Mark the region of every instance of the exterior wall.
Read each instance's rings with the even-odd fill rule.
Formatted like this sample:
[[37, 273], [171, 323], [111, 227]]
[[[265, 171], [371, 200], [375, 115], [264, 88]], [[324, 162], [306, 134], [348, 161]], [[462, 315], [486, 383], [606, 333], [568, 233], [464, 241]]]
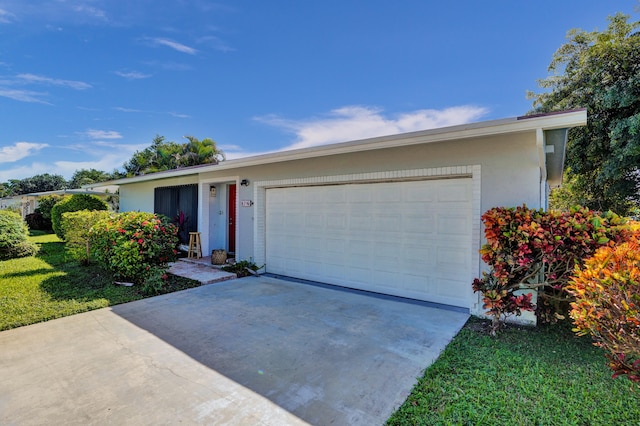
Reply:
[[[203, 254], [221, 246], [221, 241], [226, 238], [224, 226], [226, 222], [224, 198], [227, 184], [234, 182], [237, 186], [236, 258], [260, 260], [264, 255], [255, 234], [256, 222], [264, 219], [257, 188], [263, 182], [294, 182], [297, 178], [301, 183], [318, 182], [338, 176], [355, 176], [358, 180], [375, 179], [402, 179], [412, 175], [406, 171], [420, 171], [415, 176], [421, 178], [455, 177], [458, 169], [460, 174], [473, 177], [477, 200], [475, 204], [477, 223], [474, 227], [474, 249], [476, 253], [483, 241], [479, 215], [494, 206], [515, 206], [525, 204], [533, 208], [545, 207], [544, 185], [541, 181], [541, 173], [535, 132], [528, 132], [382, 149], [228, 169], [222, 163], [220, 171], [211, 171], [192, 176], [122, 185], [120, 189], [121, 211], [136, 210], [153, 211], [153, 191], [155, 187], [199, 182], [199, 208], [198, 229], [203, 235]], [[474, 259], [474, 276], [478, 276], [484, 266], [477, 255]], [[215, 184], [217, 191], [216, 199], [209, 198], [209, 187]], [[477, 303], [469, 309], [474, 313], [480, 313], [481, 307]], [[249, 186], [240, 186], [242, 179], [249, 179]], [[253, 204], [243, 208], [242, 200]]]
[[[356, 153], [250, 167], [201, 174], [201, 181], [210, 181], [220, 177], [227, 179], [231, 174], [238, 179], [247, 179], [251, 182], [298, 178], [309, 178], [327, 176], [446, 167], [481, 165], [481, 203], [480, 208], [483, 212], [494, 206], [515, 206], [525, 203], [531, 208], [541, 208], [540, 173], [534, 133], [473, 139], [462, 141], [436, 143]], [[253, 236], [254, 207], [238, 207], [238, 234], [237, 245], [240, 254], [243, 258], [254, 257], [253, 248]], [[238, 185], [238, 200], [254, 201], [254, 187], [251, 183], [246, 187]]]
[[120, 186], [120, 212], [133, 211], [154, 212], [154, 188], [159, 187], [172, 186], [198, 183], [198, 179], [197, 175], [196, 175], [142, 182], [133, 184]]

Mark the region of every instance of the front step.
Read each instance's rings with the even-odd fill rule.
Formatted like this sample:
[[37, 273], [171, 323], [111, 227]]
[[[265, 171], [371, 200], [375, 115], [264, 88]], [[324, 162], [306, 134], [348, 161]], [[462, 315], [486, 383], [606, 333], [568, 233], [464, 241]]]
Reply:
[[223, 271], [215, 265], [208, 264], [202, 261], [202, 257], [198, 263], [195, 259], [180, 259], [176, 262], [171, 263], [168, 272], [174, 275], [195, 280], [203, 284], [210, 284], [235, 279], [237, 278], [236, 274]]

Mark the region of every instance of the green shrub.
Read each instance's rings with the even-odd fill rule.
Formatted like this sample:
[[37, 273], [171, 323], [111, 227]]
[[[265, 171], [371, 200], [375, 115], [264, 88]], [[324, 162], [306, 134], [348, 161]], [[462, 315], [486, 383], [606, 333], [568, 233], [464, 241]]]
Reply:
[[609, 246], [599, 249], [594, 256], [586, 260], [582, 269], [576, 270], [576, 273], [567, 288], [576, 298], [570, 313], [576, 327], [574, 330], [580, 335], [590, 334], [597, 345], [605, 350], [615, 377], [625, 375], [640, 386], [640, 232], [636, 232], [628, 241], [613, 247]]
[[66, 212], [71, 212], [83, 210], [87, 210], [91, 211], [96, 210], [107, 210], [107, 204], [98, 197], [86, 194], [75, 194], [70, 197], [66, 197], [53, 206], [51, 210], [51, 217], [53, 229], [57, 236], [65, 241], [64, 231], [61, 225], [62, 214]]
[[25, 216], [25, 220], [30, 230], [35, 230], [48, 231], [52, 229], [52, 225], [50, 219], [46, 219], [42, 214], [38, 212], [34, 212]]
[[156, 293], [161, 289], [166, 276], [168, 263], [176, 259], [176, 249], [178, 242], [176, 227], [152, 213], [129, 212], [116, 215], [112, 218], [100, 221], [94, 225], [90, 233], [91, 255], [118, 279], [141, 284], [145, 293]]
[[31, 256], [37, 252], [37, 247], [28, 240], [28, 229], [20, 214], [6, 210], [0, 210], [0, 260], [4, 260], [21, 257]]
[[51, 211], [55, 204], [56, 204], [65, 198], [64, 196], [55, 194], [44, 196], [39, 198], [37, 202], [38, 206], [35, 210], [35, 213], [41, 214], [44, 219], [51, 221]]
[[66, 239], [66, 243], [65, 247], [68, 253], [82, 264], [86, 265], [90, 263], [91, 256], [90, 251], [90, 229], [99, 221], [109, 218], [109, 212], [102, 210], [96, 210], [92, 211], [84, 210], [73, 212], [66, 212], [62, 214], [62, 219], [61, 226]]

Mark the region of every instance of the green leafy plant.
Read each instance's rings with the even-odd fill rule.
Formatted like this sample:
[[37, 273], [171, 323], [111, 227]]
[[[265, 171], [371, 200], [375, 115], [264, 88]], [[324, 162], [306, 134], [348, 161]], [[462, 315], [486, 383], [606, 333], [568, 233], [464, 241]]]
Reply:
[[108, 208], [106, 203], [98, 197], [86, 194], [75, 194], [69, 197], [66, 197], [53, 206], [51, 210], [51, 217], [53, 229], [57, 236], [65, 241], [64, 231], [61, 224], [63, 213], [83, 210], [87, 210], [91, 211], [96, 210], [107, 210]]
[[[563, 318], [573, 298], [565, 288], [576, 265], [581, 265], [584, 259], [593, 254], [598, 247], [620, 241], [628, 234], [624, 219], [610, 212], [600, 215], [587, 209], [575, 207], [568, 212], [545, 212], [541, 209], [529, 209], [525, 205], [515, 208], [500, 207], [491, 209], [482, 216], [487, 243], [481, 249], [482, 260], [490, 266], [490, 273], [485, 273], [481, 279], [475, 279], [472, 285], [475, 292], [481, 292], [487, 315], [493, 318], [492, 328], [494, 333], [509, 315], [520, 315], [523, 310], [536, 310], [537, 319], [545, 324]], [[516, 296], [515, 292], [524, 288], [538, 289], [538, 303], [535, 308], [531, 303], [531, 297], [527, 295]]]
[[142, 285], [145, 292], [157, 292], [163, 286], [159, 280], [166, 280], [166, 272], [168, 268], [168, 263], [176, 259], [176, 247], [178, 243], [177, 229], [174, 225], [152, 213], [136, 212], [129, 212], [116, 215], [112, 218], [100, 221], [93, 226], [90, 232], [91, 255], [118, 279], [129, 281]]
[[259, 266], [251, 260], [243, 260], [221, 267], [223, 271], [234, 273], [239, 277], [243, 277], [251, 275], [256, 275], [258, 270], [263, 269], [265, 265]]
[[52, 229], [52, 224], [50, 220], [45, 218], [41, 213], [35, 212], [25, 216], [25, 221], [30, 230], [35, 230], [46, 231]]
[[606, 352], [610, 367], [614, 372], [613, 378], [624, 375], [640, 386], [640, 232], [636, 232], [628, 241], [614, 247], [610, 246], [600, 248], [591, 258], [587, 259], [581, 269], [577, 269], [567, 288], [576, 298], [571, 307], [570, 315], [574, 322], [576, 332], [580, 335], [592, 335], [596, 346], [602, 347]]
[[62, 214], [62, 226], [63, 232], [66, 237], [66, 243], [65, 247], [68, 253], [82, 264], [86, 265], [90, 263], [91, 256], [90, 245], [90, 230], [96, 223], [109, 217], [109, 212], [102, 210], [96, 210], [92, 211], [84, 210], [74, 212], [67, 212]]
[[37, 247], [28, 240], [28, 228], [20, 215], [14, 212], [6, 210], [0, 210], [0, 260], [5, 260], [15, 258], [30, 256], [37, 252]]
[[64, 196], [56, 194], [51, 194], [38, 198], [37, 205], [35, 212], [41, 214], [44, 219], [51, 220], [51, 211], [55, 204], [56, 204], [65, 198]]

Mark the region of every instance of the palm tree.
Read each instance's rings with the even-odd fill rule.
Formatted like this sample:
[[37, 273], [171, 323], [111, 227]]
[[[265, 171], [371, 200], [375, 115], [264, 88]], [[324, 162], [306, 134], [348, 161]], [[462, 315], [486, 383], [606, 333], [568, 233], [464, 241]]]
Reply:
[[215, 141], [209, 138], [206, 138], [201, 141], [192, 136], [184, 136], [189, 141], [183, 145], [183, 151], [180, 157], [180, 165], [185, 166], [190, 166], [204, 164], [217, 164], [226, 158], [222, 150], [217, 148]]

